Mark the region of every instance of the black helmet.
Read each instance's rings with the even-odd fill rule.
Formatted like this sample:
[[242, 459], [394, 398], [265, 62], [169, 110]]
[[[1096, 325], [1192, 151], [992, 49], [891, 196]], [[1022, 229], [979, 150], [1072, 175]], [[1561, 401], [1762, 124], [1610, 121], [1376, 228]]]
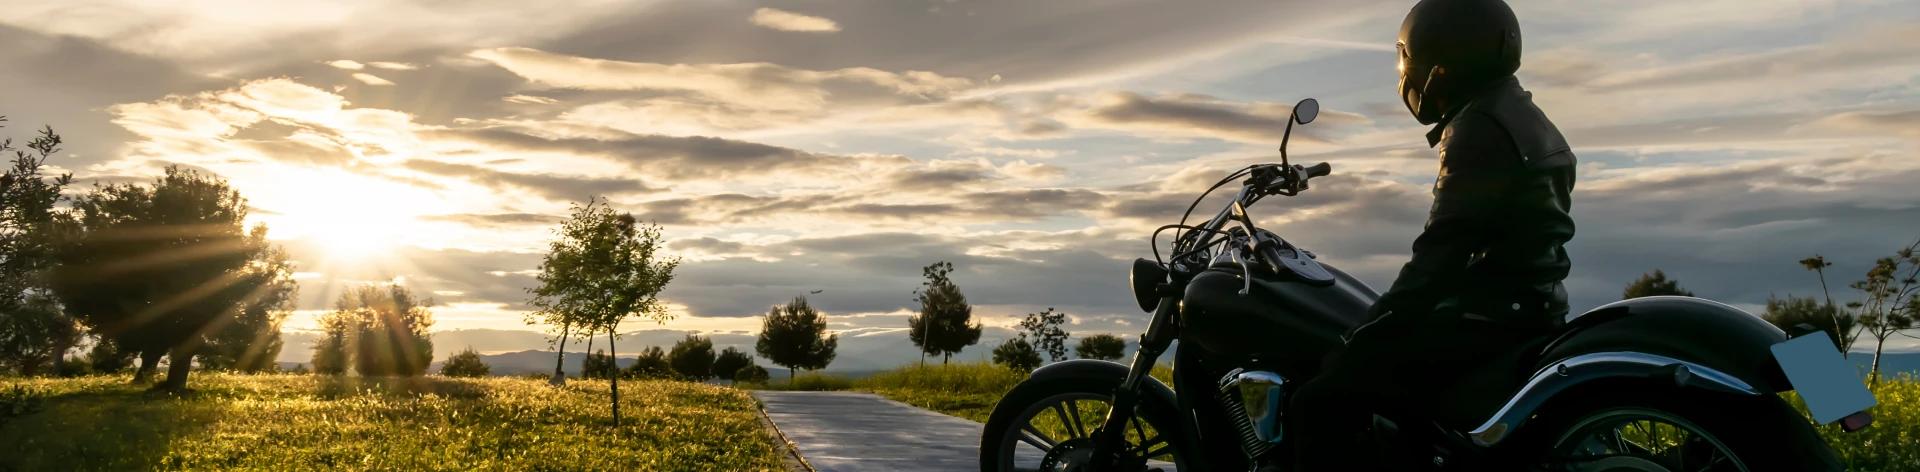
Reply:
[[1410, 112], [1423, 124], [1435, 123], [1451, 108], [1460, 105], [1460, 99], [1477, 91], [1496, 80], [1514, 74], [1520, 63], [1521, 39], [1517, 18], [1509, 6], [1503, 0], [1422, 0], [1412, 8], [1401, 27], [1398, 40], [1400, 81], [1399, 92]]

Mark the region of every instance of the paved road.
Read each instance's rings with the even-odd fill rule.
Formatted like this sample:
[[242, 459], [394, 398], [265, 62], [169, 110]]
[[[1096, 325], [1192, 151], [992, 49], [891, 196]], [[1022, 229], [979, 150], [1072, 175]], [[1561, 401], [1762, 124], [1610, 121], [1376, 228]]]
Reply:
[[792, 392], [758, 391], [753, 394], [762, 401], [769, 417], [812, 466], [822, 472], [889, 471], [978, 471], [977, 447], [983, 424], [922, 409], [871, 394], [844, 392]]

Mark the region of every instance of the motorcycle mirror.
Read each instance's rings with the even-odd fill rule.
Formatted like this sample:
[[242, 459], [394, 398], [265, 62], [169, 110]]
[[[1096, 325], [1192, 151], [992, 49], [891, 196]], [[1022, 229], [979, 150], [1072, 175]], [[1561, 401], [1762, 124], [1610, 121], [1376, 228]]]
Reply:
[[1295, 105], [1292, 110], [1292, 118], [1294, 122], [1301, 124], [1308, 124], [1315, 120], [1319, 111], [1319, 106], [1317, 100], [1310, 98], [1302, 100]]

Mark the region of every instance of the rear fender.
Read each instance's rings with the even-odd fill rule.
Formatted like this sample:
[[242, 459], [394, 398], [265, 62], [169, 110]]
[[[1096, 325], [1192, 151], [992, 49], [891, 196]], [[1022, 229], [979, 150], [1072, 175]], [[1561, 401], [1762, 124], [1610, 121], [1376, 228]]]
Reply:
[[1502, 407], [1470, 433], [1474, 443], [1489, 447], [1506, 438], [1549, 401], [1567, 390], [1592, 382], [1621, 380], [1641, 382], [1651, 388], [1690, 388], [1751, 397], [1791, 388], [1771, 354], [1770, 347], [1787, 339], [1786, 334], [1758, 317], [1723, 304], [1699, 298], [1664, 296], [1630, 299], [1606, 305], [1572, 319], [1567, 330], [1544, 348], [1540, 359], [1546, 361]]

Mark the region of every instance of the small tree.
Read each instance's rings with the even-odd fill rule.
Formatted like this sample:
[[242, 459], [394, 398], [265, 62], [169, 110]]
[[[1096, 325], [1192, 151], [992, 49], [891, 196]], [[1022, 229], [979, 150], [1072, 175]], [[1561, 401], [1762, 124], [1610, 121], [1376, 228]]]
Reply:
[[449, 377], [483, 377], [490, 374], [490, 367], [482, 359], [479, 353], [470, 347], [449, 357], [442, 367], [441, 375]]
[[[562, 339], [569, 328], [586, 333], [608, 333], [610, 355], [617, 356], [615, 345], [618, 325], [632, 315], [663, 322], [672, 317], [657, 296], [671, 280], [680, 259], [659, 256], [664, 236], [658, 224], [641, 225], [630, 213], [615, 212], [604, 200], [590, 199], [586, 203], [574, 206], [572, 215], [557, 228], [558, 238], [552, 242], [539, 270], [540, 285], [531, 290], [534, 296], [530, 304], [537, 308], [526, 321], [562, 327]], [[620, 424], [618, 378], [610, 384], [610, 400], [614, 427]]]
[[736, 370], [732, 378], [736, 384], [765, 384], [769, 378], [769, 374], [766, 369], [757, 365], [750, 364], [737, 370]]
[[923, 268], [923, 275], [926, 280], [916, 292], [915, 301], [920, 304], [919, 314], [909, 318], [909, 337], [913, 344], [921, 350], [923, 364], [925, 354], [942, 355], [944, 365], [953, 355], [978, 342], [982, 332], [982, 325], [971, 320], [971, 306], [966, 301], [965, 296], [949, 277], [954, 268], [950, 262], [940, 261]]
[[380, 286], [366, 285], [349, 289], [336, 300], [334, 310], [320, 317], [324, 337], [317, 343], [313, 361], [316, 371], [328, 374], [342, 373], [349, 365], [362, 376], [418, 376], [424, 374], [433, 357], [429, 329], [433, 323], [431, 311], [426, 307], [432, 302], [417, 299], [407, 287], [396, 285]]
[[1795, 331], [1800, 324], [1821, 328], [1836, 319], [1844, 321], [1843, 325], [1838, 329], [1822, 329], [1834, 344], [1844, 352], [1847, 348], [1841, 347], [1847, 345], [1844, 334], [1854, 329], [1852, 317], [1836, 316], [1837, 307], [1827, 304], [1823, 304], [1811, 297], [1794, 297], [1778, 298], [1770, 296], [1766, 303], [1763, 318], [1777, 327], [1790, 332]]
[[66, 351], [78, 341], [82, 333], [77, 323], [52, 294], [47, 272], [55, 266], [57, 243], [73, 230], [73, 219], [66, 213], [58, 210], [58, 205], [68, 199], [61, 194], [71, 181], [71, 175], [48, 176], [44, 172], [44, 163], [58, 152], [62, 139], [50, 128], [45, 128], [27, 144], [27, 150], [14, 149], [11, 140], [0, 140], [0, 153], [13, 151], [12, 166], [0, 174], [0, 373], [10, 369], [24, 375], [33, 375], [46, 363], [56, 372], [62, 371]]
[[1682, 289], [1675, 280], [1670, 280], [1664, 272], [1656, 269], [1629, 283], [1623, 291], [1622, 299], [1629, 299], [1653, 296], [1671, 295], [1676, 296], [1695, 296], [1692, 292]]
[[1023, 372], [1030, 372], [1043, 362], [1039, 352], [1026, 340], [1022, 338], [1010, 338], [997, 347], [992, 351], [993, 361], [998, 364]]
[[1864, 279], [1851, 285], [1865, 295], [1865, 301], [1850, 303], [1849, 307], [1858, 310], [1858, 322], [1863, 332], [1875, 338], [1874, 356], [1869, 371], [1869, 385], [1877, 384], [1885, 340], [1890, 336], [1915, 327], [1915, 316], [1920, 316], [1920, 253], [1920, 240], [1897, 251], [1895, 256], [1877, 260]]
[[1079, 357], [1087, 359], [1116, 360], [1122, 357], [1127, 344], [1125, 340], [1117, 336], [1109, 334], [1098, 334], [1082, 338], [1074, 350]]
[[713, 361], [711, 372], [714, 378], [732, 380], [736, 371], [740, 369], [753, 364], [753, 356], [730, 346], [722, 351]]
[[675, 378], [675, 374], [664, 350], [657, 346], [650, 346], [637, 357], [634, 363], [627, 368], [626, 376], [632, 378], [655, 379], [668, 379]]
[[618, 371], [616, 359], [604, 350], [599, 350], [588, 355], [582, 365], [582, 377], [590, 379], [612, 379]]
[[1854, 331], [1854, 322], [1852, 315], [1834, 304], [1828, 285], [1824, 277], [1824, 270], [1833, 265], [1822, 256], [1817, 254], [1811, 257], [1797, 261], [1806, 269], [1815, 272], [1820, 283], [1825, 303], [1825, 310], [1831, 318], [1825, 327], [1831, 332], [1836, 334], [1836, 344], [1844, 357], [1849, 357], [1852, 346], [1857, 335]]
[[1060, 327], [1065, 324], [1066, 315], [1050, 307], [1042, 312], [1028, 314], [1018, 326], [1022, 331], [1020, 337], [1034, 349], [1046, 353], [1050, 361], [1057, 362], [1066, 359], [1068, 350], [1067, 341], [1069, 333]]
[[797, 297], [787, 305], [772, 307], [763, 322], [763, 328], [756, 341], [756, 352], [773, 363], [788, 368], [790, 382], [797, 369], [821, 369], [830, 364], [835, 357], [837, 346], [837, 335], [828, 334], [825, 316], [811, 307], [804, 297]]
[[669, 362], [676, 373], [685, 378], [697, 381], [704, 381], [712, 377], [715, 360], [715, 354], [711, 339], [689, 334], [684, 339], [674, 345], [668, 354]]

